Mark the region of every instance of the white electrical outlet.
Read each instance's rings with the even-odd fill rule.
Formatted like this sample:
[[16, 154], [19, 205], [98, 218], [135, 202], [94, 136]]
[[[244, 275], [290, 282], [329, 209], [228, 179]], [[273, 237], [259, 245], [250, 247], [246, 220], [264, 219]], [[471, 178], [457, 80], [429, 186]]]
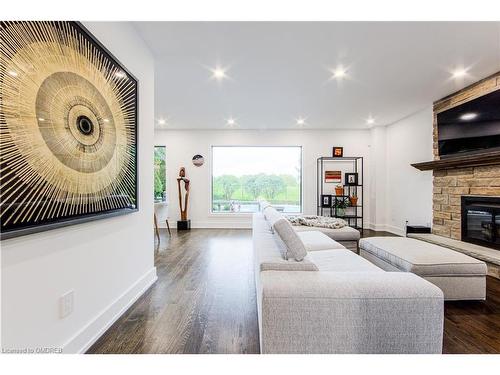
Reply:
[[60, 318], [62, 319], [66, 317], [72, 313], [74, 308], [74, 292], [75, 291], [71, 290], [60, 297], [59, 302], [59, 306]]

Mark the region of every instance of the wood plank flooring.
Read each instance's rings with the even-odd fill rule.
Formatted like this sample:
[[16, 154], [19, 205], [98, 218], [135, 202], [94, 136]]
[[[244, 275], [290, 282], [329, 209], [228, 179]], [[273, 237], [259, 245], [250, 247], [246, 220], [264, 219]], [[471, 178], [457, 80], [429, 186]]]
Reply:
[[[252, 247], [251, 231], [231, 229], [196, 229], [178, 233], [173, 229], [171, 239], [165, 231], [160, 231], [161, 243], [156, 243], [155, 260], [159, 280], [107, 330], [104, 335], [89, 349], [87, 353], [259, 353], [258, 330], [255, 290], [253, 278]], [[444, 353], [500, 353], [500, 281], [489, 277], [487, 281], [487, 302], [451, 302], [445, 304]], [[384, 232], [365, 231], [364, 236], [391, 235]]]

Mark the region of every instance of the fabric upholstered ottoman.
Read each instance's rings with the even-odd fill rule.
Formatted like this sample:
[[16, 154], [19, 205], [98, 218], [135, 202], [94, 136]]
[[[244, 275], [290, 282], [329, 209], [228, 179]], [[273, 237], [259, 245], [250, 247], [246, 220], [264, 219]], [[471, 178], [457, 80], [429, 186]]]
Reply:
[[484, 300], [486, 296], [486, 280], [487, 268], [485, 263], [461, 253], [440, 246], [410, 238], [398, 237], [372, 237], [359, 240], [360, 255], [386, 271], [411, 272], [418, 275], [439, 287], [443, 291], [445, 300]]

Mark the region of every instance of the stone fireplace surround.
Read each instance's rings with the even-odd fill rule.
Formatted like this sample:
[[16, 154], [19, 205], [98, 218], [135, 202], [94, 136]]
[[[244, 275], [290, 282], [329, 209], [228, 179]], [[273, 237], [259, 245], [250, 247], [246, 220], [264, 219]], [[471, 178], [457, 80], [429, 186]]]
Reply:
[[[461, 197], [465, 195], [500, 196], [500, 163], [491, 165], [469, 166], [437, 169], [433, 169], [433, 220], [432, 231], [435, 235], [461, 241]], [[438, 148], [437, 113], [448, 109], [496, 90], [500, 90], [500, 72], [493, 75], [466, 88], [434, 103], [433, 144], [434, 160], [439, 160]], [[488, 262], [489, 273], [500, 278], [500, 251], [499, 253], [499, 264]]]
[[434, 234], [459, 240], [461, 240], [461, 196], [466, 195], [493, 196], [500, 196], [500, 165], [488, 166], [462, 168], [443, 170], [435, 170], [433, 173], [434, 177], [433, 182], [433, 232]]
[[500, 71], [490, 76], [434, 103], [433, 110], [433, 148], [434, 160], [416, 163], [411, 165], [420, 170], [433, 170], [433, 211], [432, 234], [415, 234], [410, 236], [461, 252], [486, 262], [489, 275], [500, 279], [500, 251], [487, 247], [462, 241], [461, 234], [462, 197], [471, 195], [478, 196], [500, 196], [500, 151], [494, 151], [473, 155], [451, 156], [445, 159], [440, 159], [438, 149], [438, 139], [437, 114], [489, 93], [500, 89]]

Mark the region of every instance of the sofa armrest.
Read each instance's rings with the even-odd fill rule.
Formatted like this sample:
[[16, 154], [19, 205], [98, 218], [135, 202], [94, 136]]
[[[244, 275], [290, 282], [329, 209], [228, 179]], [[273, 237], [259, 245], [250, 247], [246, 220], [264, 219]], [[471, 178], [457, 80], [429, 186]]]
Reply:
[[261, 273], [262, 301], [261, 310], [261, 353], [442, 353], [443, 320], [443, 294], [440, 289], [423, 279], [411, 273], [372, 272], [368, 273], [294, 272], [265, 271]]

